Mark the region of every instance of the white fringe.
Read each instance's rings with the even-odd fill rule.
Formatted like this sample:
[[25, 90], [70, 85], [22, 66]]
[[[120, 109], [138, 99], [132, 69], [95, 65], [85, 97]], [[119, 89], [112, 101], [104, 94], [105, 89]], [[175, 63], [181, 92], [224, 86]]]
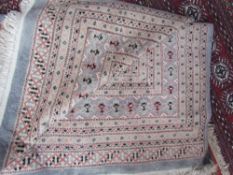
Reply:
[[11, 87], [13, 77], [16, 65], [18, 54], [19, 47], [20, 43], [20, 38], [22, 31], [22, 27], [24, 20], [25, 17], [27, 13], [32, 6], [34, 2], [34, 0], [23, 0], [20, 5], [21, 11], [21, 12], [12, 11], [7, 14], [4, 19], [1, 23], [2, 24], [2, 28], [0, 31], [0, 126], [1, 126], [4, 114], [6, 108], [7, 102]]
[[209, 145], [216, 160], [218, 164], [222, 174], [225, 175], [230, 175], [229, 166], [225, 161], [222, 155], [221, 150], [219, 146], [217, 138], [214, 132], [214, 126], [210, 125], [208, 129], [208, 139]]

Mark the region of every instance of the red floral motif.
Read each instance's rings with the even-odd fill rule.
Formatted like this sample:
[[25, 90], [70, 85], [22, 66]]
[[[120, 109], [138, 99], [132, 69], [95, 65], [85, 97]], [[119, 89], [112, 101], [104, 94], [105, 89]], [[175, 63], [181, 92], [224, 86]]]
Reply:
[[116, 47], [117, 46], [119, 46], [119, 42], [117, 41], [110, 41], [110, 45], [112, 45]]
[[93, 69], [92, 70], [96, 68], [96, 64], [92, 63], [94, 64], [87, 64], [87, 68]]
[[168, 51], [168, 54], [167, 52], [169, 59], [172, 59], [173, 55], [173, 52], [172, 51]]
[[131, 112], [133, 111], [133, 107], [134, 107], [133, 103], [128, 103], [128, 111]]
[[159, 111], [161, 106], [161, 103], [158, 101], [154, 103], [154, 104], [156, 111]]
[[173, 94], [172, 93], [174, 89], [174, 87], [173, 86], [169, 86], [168, 88], [169, 94]]
[[101, 113], [103, 113], [105, 108], [105, 106], [102, 102], [101, 104], [98, 105], [100, 106], [98, 106], [100, 110]]

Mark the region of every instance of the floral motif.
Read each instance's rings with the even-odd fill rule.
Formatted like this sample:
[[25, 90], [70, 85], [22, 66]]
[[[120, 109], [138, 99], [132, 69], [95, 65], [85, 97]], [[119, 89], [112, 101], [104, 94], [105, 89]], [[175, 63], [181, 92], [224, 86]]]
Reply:
[[226, 99], [228, 107], [233, 111], [233, 91], [231, 94], [230, 92], [227, 96], [227, 99]]
[[199, 7], [195, 5], [191, 4], [187, 5], [183, 8], [185, 8], [185, 15], [193, 18], [194, 20], [198, 21], [199, 20], [201, 15], [201, 11]]
[[215, 86], [220, 87], [225, 87], [230, 86], [233, 82], [233, 67], [231, 63], [227, 60], [222, 58], [218, 59], [213, 59], [211, 68], [212, 76], [212, 81], [214, 82]]
[[220, 64], [216, 64], [214, 67], [214, 70], [215, 76], [219, 81], [223, 81], [227, 79], [229, 76], [229, 70], [227, 66], [228, 65], [226, 65], [222, 63], [218, 63]]

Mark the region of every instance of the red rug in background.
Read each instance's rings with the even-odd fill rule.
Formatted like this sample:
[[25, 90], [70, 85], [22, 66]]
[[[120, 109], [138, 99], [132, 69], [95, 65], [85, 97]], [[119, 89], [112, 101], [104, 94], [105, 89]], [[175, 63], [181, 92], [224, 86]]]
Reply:
[[22, 1], [20, 0], [0, 0], [0, 14], [5, 14], [11, 10], [18, 10], [19, 8], [19, 3]]

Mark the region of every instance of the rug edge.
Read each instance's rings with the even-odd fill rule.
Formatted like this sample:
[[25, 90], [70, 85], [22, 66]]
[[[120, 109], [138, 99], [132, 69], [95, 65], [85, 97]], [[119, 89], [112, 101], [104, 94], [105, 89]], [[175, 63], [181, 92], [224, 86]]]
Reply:
[[224, 158], [221, 151], [218, 141], [217, 137], [214, 130], [214, 126], [213, 125], [209, 125], [208, 132], [208, 140], [210, 148], [212, 151], [213, 155], [215, 158], [220, 169], [222, 174], [225, 175], [230, 175], [229, 166], [224, 159]]
[[0, 72], [0, 100], [1, 98], [0, 107], [0, 125], [1, 127], [2, 123], [4, 116], [9, 94], [11, 89], [11, 85], [13, 80], [14, 75], [17, 62], [19, 48], [20, 44], [20, 40], [24, 21], [25, 17], [33, 5], [35, 1], [36, 0], [23, 0], [20, 5], [21, 12], [13, 11], [12, 11], [7, 14], [2, 22], [3, 29], [0, 33], [0, 60], [4, 62], [3, 65], [2, 69]]

